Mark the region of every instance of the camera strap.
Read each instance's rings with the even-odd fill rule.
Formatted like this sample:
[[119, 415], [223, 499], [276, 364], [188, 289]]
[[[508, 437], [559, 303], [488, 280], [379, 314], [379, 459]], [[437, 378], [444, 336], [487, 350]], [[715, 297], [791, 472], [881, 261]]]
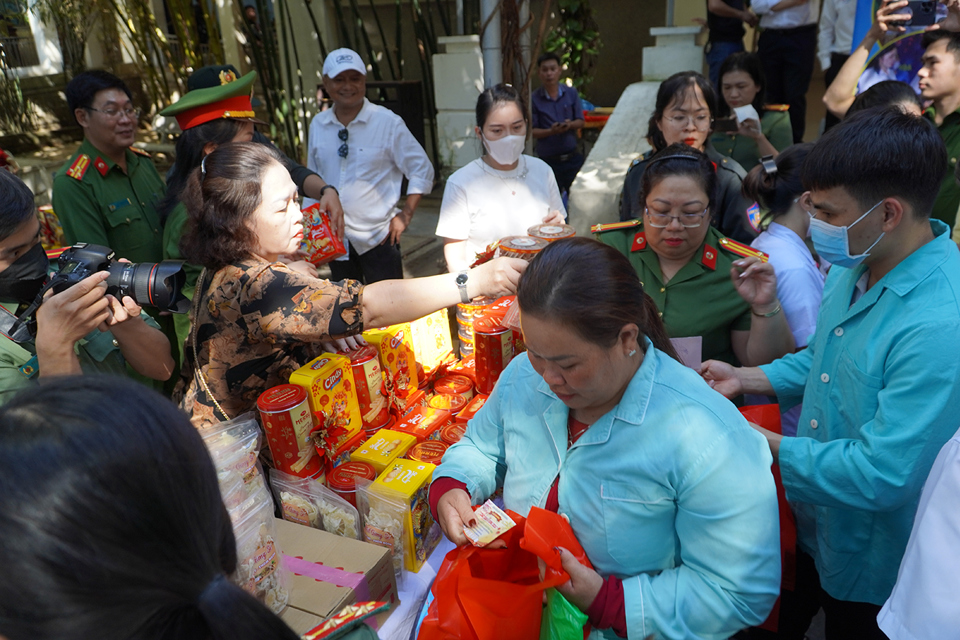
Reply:
[[213, 403], [219, 413], [223, 416], [223, 420], [230, 420], [230, 417], [226, 414], [208, 386], [206, 379], [200, 367], [199, 362], [197, 339], [197, 330], [200, 320], [199, 309], [200, 311], [200, 301], [203, 296], [204, 290], [204, 280], [207, 272], [207, 268], [203, 268], [198, 278], [197, 284], [194, 292], [193, 305], [193, 317], [191, 325], [191, 338], [194, 362], [195, 377], [202, 387], [207, 396]]
[[[30, 341], [34, 336], [34, 332], [31, 327], [35, 328], [35, 322], [26, 312], [19, 317], [0, 307], [0, 332], [5, 337], [18, 344]], [[36, 305], [32, 305], [26, 310], [31, 314], [36, 310]]]

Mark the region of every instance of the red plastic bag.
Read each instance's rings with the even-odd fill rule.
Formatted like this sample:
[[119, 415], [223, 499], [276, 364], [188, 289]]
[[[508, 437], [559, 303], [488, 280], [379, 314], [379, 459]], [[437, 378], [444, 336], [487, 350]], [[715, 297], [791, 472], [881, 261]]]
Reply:
[[545, 578], [562, 578], [561, 584], [569, 580], [569, 576], [562, 568], [561, 559], [558, 553], [554, 551], [554, 547], [563, 547], [572, 553], [580, 563], [592, 569], [593, 567], [576, 537], [568, 521], [559, 514], [533, 506], [527, 516], [523, 537], [519, 543], [521, 547], [542, 559], [547, 566]]
[[453, 550], [445, 557], [432, 588], [434, 599], [420, 628], [418, 640], [531, 640], [539, 637], [543, 602], [542, 591], [567, 581], [567, 576], [553, 576], [540, 581], [537, 556], [521, 547], [526, 520], [517, 514], [507, 511], [518, 525], [500, 537], [507, 545], [507, 549], [490, 549], [468, 545]]
[[[778, 501], [780, 524], [781, 561], [782, 565], [781, 591], [786, 590], [791, 591], [795, 588], [796, 566], [796, 542], [797, 536], [795, 520], [785, 495], [778, 463], [774, 463], [771, 468], [775, 481]], [[781, 416], [778, 404], [744, 406], [739, 410], [747, 420], [777, 434], [781, 434]], [[779, 596], [769, 616], [759, 627], [771, 631], [777, 631], [779, 614], [780, 599]]]

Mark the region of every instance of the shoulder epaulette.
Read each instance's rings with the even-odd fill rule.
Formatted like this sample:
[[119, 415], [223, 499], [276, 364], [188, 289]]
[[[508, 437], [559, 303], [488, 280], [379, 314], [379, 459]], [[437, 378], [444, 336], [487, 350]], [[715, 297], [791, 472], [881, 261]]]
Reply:
[[57, 260], [60, 256], [68, 247], [62, 247], [58, 248], [45, 250], [46, 255], [48, 260], [52, 261]]
[[788, 104], [767, 104], [769, 105], [764, 105], [764, 109], [768, 111], [786, 112], [790, 109]]
[[596, 224], [591, 227], [591, 233], [600, 233], [613, 230], [632, 228], [639, 225], [642, 222], [638, 219], [620, 222]]
[[151, 158], [151, 155], [146, 151], [130, 145], [129, 150], [134, 153], [147, 158]]
[[71, 177], [81, 181], [90, 165], [90, 157], [85, 154], [79, 154], [71, 166], [67, 169], [66, 174]]
[[652, 151], [648, 151], [639, 155], [631, 162], [630, 167], [631, 168], [644, 161], [648, 159], [652, 155]]
[[722, 248], [734, 254], [744, 257], [755, 257], [759, 259], [763, 262], [767, 262], [769, 258], [768, 254], [726, 237], [723, 237], [718, 241]]

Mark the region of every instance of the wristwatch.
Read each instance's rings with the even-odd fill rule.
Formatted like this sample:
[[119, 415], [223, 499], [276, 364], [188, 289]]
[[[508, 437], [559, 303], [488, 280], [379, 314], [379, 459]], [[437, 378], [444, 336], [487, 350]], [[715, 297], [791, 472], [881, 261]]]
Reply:
[[467, 293], [468, 270], [464, 270], [459, 272], [456, 277], [455, 281], [459, 289], [462, 303], [467, 303], [471, 301]]
[[339, 198], [339, 193], [335, 186], [331, 184], [326, 184], [319, 190], [319, 194], [320, 198], [322, 198], [324, 194], [324, 192], [328, 189], [333, 189], [334, 191], [338, 196]]

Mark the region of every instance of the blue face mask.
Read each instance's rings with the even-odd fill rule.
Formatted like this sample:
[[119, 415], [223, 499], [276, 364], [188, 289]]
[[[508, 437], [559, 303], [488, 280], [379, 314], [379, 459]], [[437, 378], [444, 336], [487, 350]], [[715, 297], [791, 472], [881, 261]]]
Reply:
[[832, 264], [848, 268], [856, 267], [868, 256], [870, 251], [884, 236], [885, 232], [881, 233], [877, 240], [861, 254], [852, 257], [850, 251], [848, 230], [877, 208], [883, 201], [883, 199], [867, 211], [854, 222], [847, 226], [835, 226], [811, 216], [810, 227], [810, 234], [813, 245], [819, 255]]

